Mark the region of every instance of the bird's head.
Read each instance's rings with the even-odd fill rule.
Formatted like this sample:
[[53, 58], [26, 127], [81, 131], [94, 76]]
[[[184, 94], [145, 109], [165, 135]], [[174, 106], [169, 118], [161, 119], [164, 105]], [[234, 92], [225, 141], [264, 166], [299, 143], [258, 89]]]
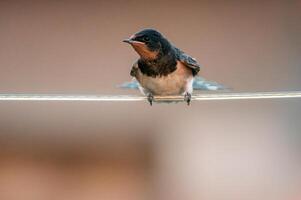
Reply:
[[138, 32], [133, 35], [128, 39], [122, 41], [131, 44], [135, 51], [139, 54], [142, 59], [149, 60], [153, 60], [157, 59], [159, 55], [165, 54], [171, 48], [169, 42], [162, 35], [162, 34], [157, 31], [153, 29], [145, 29], [139, 32]]

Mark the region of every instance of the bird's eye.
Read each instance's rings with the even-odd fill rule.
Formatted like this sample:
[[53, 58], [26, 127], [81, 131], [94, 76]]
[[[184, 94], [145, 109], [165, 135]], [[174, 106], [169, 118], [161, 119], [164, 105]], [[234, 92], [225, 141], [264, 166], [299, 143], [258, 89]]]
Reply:
[[144, 39], [144, 41], [148, 42], [150, 40], [148, 36], [145, 36]]

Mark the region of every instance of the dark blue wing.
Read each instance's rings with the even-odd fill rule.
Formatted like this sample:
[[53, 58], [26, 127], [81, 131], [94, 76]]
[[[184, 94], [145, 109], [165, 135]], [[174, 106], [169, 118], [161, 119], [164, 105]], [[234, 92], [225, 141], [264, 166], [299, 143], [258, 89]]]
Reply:
[[193, 58], [181, 50], [175, 47], [174, 47], [176, 55], [178, 60], [181, 61], [181, 62], [192, 70], [194, 77], [200, 70], [200, 66], [196, 60], [196, 59]]

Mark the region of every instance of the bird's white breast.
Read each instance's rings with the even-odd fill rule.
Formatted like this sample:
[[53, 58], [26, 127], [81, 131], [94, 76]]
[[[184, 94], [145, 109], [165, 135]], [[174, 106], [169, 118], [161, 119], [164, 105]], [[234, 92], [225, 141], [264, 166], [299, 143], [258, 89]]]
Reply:
[[177, 69], [173, 72], [165, 76], [149, 77], [151, 76], [144, 75], [139, 69], [136, 78], [140, 85], [141, 86], [140, 90], [145, 94], [152, 93], [150, 94], [157, 95], [181, 95], [187, 92], [192, 93], [192, 88], [193, 78], [192, 71], [187, 67], [185, 65], [178, 61], [177, 64]]

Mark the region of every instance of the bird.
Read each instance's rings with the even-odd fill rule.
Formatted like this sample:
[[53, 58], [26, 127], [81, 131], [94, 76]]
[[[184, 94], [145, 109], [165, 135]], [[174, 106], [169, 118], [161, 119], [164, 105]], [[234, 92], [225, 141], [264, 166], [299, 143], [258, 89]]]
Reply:
[[[190, 105], [193, 90], [194, 80], [200, 69], [200, 65], [195, 58], [192, 57], [173, 45], [168, 39], [155, 29], [148, 28], [140, 31], [134, 34], [127, 39], [123, 40], [123, 42], [130, 44], [140, 57], [132, 65], [130, 73], [142, 94], [146, 95], [148, 102], [152, 105], [154, 100], [154, 96], [162, 96], [183, 95], [183, 99]], [[216, 84], [218, 90], [223, 86]]]

